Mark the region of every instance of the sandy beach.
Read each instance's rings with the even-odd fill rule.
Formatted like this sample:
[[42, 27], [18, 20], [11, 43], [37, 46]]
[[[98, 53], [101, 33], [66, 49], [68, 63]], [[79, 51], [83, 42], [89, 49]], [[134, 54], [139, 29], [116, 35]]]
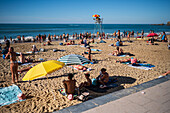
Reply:
[[[91, 49], [99, 49], [103, 51], [96, 52], [92, 51], [92, 59], [94, 59], [98, 62], [94, 64], [86, 64], [85, 66], [92, 69], [89, 73], [91, 74], [90, 78], [96, 78], [99, 74], [101, 68], [106, 68], [109, 75], [113, 77], [118, 79], [118, 81], [122, 87], [126, 88], [134, 86], [157, 78], [162, 74], [170, 70], [170, 52], [167, 46], [168, 43], [162, 42], [154, 42], [159, 45], [147, 45], [147, 41], [131, 39], [134, 41], [131, 43], [125, 41], [121, 47], [125, 52], [129, 52], [135, 55], [134, 57], [141, 61], [144, 61], [149, 64], [156, 65], [150, 70], [145, 70], [133, 68], [128, 66], [124, 64], [116, 63], [115, 64], [116, 60], [130, 58], [132, 57], [122, 57], [112, 56], [108, 54], [111, 53], [117, 48], [110, 45], [115, 41], [109, 39], [105, 40], [108, 43], [91, 44]], [[81, 103], [81, 101], [75, 100], [70, 101], [59, 93], [58, 90], [64, 87], [62, 81], [67, 78], [66, 73], [72, 73], [72, 69], [69, 67], [65, 67], [48, 75], [48, 79], [45, 77], [30, 82], [21, 82], [17, 84], [22, 91], [27, 97], [26, 101], [18, 102], [13, 104], [0, 107], [0, 113], [17, 112], [19, 113], [34, 112], [38, 113], [43, 112], [51, 112], [59, 110], [76, 104]], [[45, 52], [41, 52], [35, 55], [35, 60], [41, 58], [45, 60], [56, 60], [63, 56], [71, 54], [78, 54], [80, 55], [87, 49], [79, 46], [81, 45], [69, 46], [61, 46], [58, 44], [62, 41], [53, 41], [51, 45], [47, 46], [43, 46], [42, 43], [23, 43], [11, 44], [12, 47], [14, 47], [15, 52], [21, 52], [25, 53], [30, 50], [32, 45], [36, 45], [38, 49], [42, 48], [46, 50]], [[5, 60], [0, 57], [0, 87], [7, 87], [11, 85], [11, 76], [9, 59]], [[86, 80], [84, 76], [84, 72], [79, 71], [75, 70], [75, 74], [74, 78], [75, 78], [77, 82], [77, 86], [82, 82]], [[93, 93], [94, 98], [103, 95], [107, 93]], [[26, 73], [26, 71], [19, 76], [19, 81], [22, 81], [22, 79]], [[126, 81], [128, 77], [136, 81], [132, 83]], [[19, 69], [30, 66], [35, 64], [31, 64], [26, 66], [19, 66], [18, 70]], [[53, 48], [54, 49], [66, 50], [62, 51], [53, 52]], [[109, 90], [108, 93], [113, 91], [114, 90]], [[97, 39], [94, 41], [99, 42]], [[55, 101], [53, 94], [55, 95]], [[170, 36], [167, 37], [170, 38]], [[75, 42], [78, 43], [78, 41]]]

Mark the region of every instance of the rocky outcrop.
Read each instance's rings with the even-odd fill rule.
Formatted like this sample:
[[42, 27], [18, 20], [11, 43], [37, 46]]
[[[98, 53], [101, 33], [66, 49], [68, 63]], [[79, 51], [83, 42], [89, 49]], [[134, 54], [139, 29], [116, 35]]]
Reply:
[[167, 25], [170, 26], [170, 21], [169, 22], [168, 20]]

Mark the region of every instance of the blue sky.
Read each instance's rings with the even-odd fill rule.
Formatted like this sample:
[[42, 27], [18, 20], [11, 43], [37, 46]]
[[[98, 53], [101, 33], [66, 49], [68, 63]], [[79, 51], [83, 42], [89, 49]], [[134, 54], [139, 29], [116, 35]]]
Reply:
[[104, 23], [107, 24], [146, 24], [163, 23], [167, 23], [170, 19], [170, 0], [0, 0], [0, 23], [94, 23], [92, 19], [92, 15], [95, 14], [100, 14], [104, 19]]

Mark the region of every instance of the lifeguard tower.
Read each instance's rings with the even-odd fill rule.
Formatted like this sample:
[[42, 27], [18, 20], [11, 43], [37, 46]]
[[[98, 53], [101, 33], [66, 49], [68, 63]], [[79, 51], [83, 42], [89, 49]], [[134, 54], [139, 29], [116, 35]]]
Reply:
[[104, 19], [99, 17], [101, 16], [96, 14], [94, 15], [93, 16], [93, 20], [95, 21], [94, 30], [94, 34], [97, 33], [98, 35], [102, 33], [103, 31], [102, 26], [103, 20]]

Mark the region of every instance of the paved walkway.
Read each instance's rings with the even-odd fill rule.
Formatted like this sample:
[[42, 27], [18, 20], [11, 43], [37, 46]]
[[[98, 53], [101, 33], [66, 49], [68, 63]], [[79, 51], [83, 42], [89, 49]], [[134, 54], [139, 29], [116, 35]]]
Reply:
[[157, 85], [143, 90], [138, 92], [121, 98], [114, 101], [109, 102], [105, 104], [99, 106], [83, 112], [84, 113], [170, 113], [170, 80], [167, 81]]

